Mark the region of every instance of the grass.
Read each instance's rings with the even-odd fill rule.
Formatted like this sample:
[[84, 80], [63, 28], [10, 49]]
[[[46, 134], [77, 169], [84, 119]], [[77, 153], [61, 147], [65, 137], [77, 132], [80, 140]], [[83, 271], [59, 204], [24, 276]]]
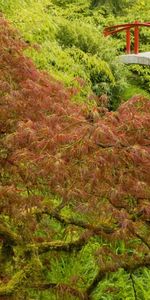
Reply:
[[133, 84], [131, 84], [129, 83], [125, 89], [122, 95], [121, 96], [124, 102], [125, 101], [126, 101], [136, 95], [144, 96], [145, 97], [150, 98], [150, 93], [149, 93], [145, 90], [141, 88], [140, 87]]

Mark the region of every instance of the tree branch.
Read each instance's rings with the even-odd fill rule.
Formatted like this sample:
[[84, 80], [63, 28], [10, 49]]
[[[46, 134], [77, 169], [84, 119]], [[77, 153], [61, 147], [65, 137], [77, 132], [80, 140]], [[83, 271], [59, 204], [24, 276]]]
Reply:
[[0, 238], [2, 238], [6, 243], [11, 245], [14, 246], [12, 245], [16, 245], [21, 241], [21, 237], [19, 236], [8, 228], [8, 227], [5, 226], [7, 225], [0, 224]]
[[[133, 229], [130, 227], [128, 227], [129, 230], [132, 234], [133, 235], [137, 237], [139, 239], [140, 239], [143, 244], [150, 250], [150, 246], [148, 242], [140, 235], [136, 232], [135, 228]], [[121, 210], [122, 208], [126, 209], [125, 207], [121, 206], [118, 207], [118, 206], [113, 203], [110, 199], [108, 199], [109, 203], [113, 206], [113, 208], [117, 210]], [[132, 221], [133, 223], [134, 225], [134, 221]], [[127, 220], [131, 221], [130, 219]]]
[[31, 287], [34, 289], [43, 290], [52, 289], [56, 289], [58, 293], [59, 292], [60, 292], [62, 296], [62, 292], [65, 293], [65, 292], [73, 296], [77, 297], [82, 300], [86, 300], [88, 299], [86, 294], [85, 293], [80, 291], [77, 289], [72, 287], [67, 284], [59, 283], [42, 283], [34, 285]]
[[134, 299], [137, 300], [138, 299], [136, 290], [135, 285], [134, 278], [133, 280], [133, 276], [130, 272], [130, 278], [132, 283], [134, 295]]
[[76, 220], [73, 218], [66, 218], [62, 216], [56, 211], [51, 212], [47, 210], [46, 210], [42, 212], [39, 211], [39, 213], [37, 210], [36, 214], [46, 214], [53, 218], [54, 218], [60, 222], [65, 225], [74, 225], [81, 228], [91, 231], [94, 233], [99, 235], [99, 234], [103, 233], [107, 234], [111, 234], [115, 232], [115, 229], [113, 227], [105, 226], [107, 225], [93, 226], [94, 225], [81, 220]]
[[143, 237], [136, 232], [134, 228], [134, 230], [133, 232], [130, 228], [130, 232], [134, 235], [139, 239], [142, 241], [140, 242], [144, 242], [143, 243], [150, 251], [150, 246], [148, 242], [143, 238], [145, 237]]
[[37, 249], [39, 254], [45, 253], [49, 251], [63, 251], [70, 252], [74, 250], [78, 251], [88, 242], [89, 238], [89, 233], [88, 235], [84, 234], [77, 240], [71, 242], [61, 241], [44, 242], [40, 243], [30, 244], [26, 245], [26, 247], [25, 252], [29, 252], [35, 250], [33, 249]]
[[27, 267], [26, 270], [22, 270], [17, 272], [8, 283], [6, 283], [0, 286], [0, 296], [9, 296], [11, 295], [17, 290], [18, 286], [22, 284], [22, 283], [25, 279], [27, 275], [27, 273], [29, 270]]

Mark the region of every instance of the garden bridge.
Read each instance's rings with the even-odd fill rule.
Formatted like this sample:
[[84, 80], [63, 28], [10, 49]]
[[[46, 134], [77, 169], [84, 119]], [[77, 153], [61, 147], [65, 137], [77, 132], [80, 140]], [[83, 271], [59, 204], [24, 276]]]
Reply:
[[[141, 23], [137, 21], [136, 21], [133, 23], [121, 24], [108, 27], [107, 26], [104, 30], [104, 35], [107, 36], [116, 34], [122, 31], [125, 31], [126, 33], [126, 54], [120, 56], [120, 59], [123, 63], [128, 64], [135, 64], [146, 65], [150, 65], [150, 52], [145, 52], [139, 53], [139, 31], [140, 27], [150, 27], [150, 22]], [[131, 31], [134, 30], [134, 53], [131, 53]]]

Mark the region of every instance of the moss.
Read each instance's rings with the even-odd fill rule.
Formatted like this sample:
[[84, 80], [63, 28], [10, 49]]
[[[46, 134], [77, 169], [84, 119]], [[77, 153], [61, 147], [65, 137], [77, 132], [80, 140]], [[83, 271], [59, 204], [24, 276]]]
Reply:
[[16, 273], [8, 283], [0, 286], [0, 296], [7, 296], [11, 295], [15, 292], [16, 292], [19, 286], [19, 284], [20, 286], [25, 279], [26, 278], [26, 274], [25, 271], [20, 271]]
[[0, 237], [5, 241], [7, 245], [14, 245], [18, 244], [19, 241], [20, 243], [21, 238], [14, 232], [9, 229], [8, 227], [2, 224], [0, 224]]

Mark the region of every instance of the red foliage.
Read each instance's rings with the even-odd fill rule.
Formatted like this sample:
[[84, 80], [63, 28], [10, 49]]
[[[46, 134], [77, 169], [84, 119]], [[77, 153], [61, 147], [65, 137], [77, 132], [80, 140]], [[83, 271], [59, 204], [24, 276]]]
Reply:
[[[70, 204], [73, 211], [81, 214], [93, 226], [102, 226], [106, 228], [111, 228], [112, 232], [108, 237], [104, 233], [103, 237], [114, 241], [119, 238], [123, 239], [127, 242], [134, 237], [141, 239], [142, 246], [141, 251], [149, 246], [150, 240], [146, 234], [150, 219], [150, 101], [145, 98], [136, 96], [119, 107], [116, 112], [105, 111], [104, 115], [97, 118], [90, 122], [84, 112], [89, 109], [73, 104], [70, 99], [70, 92], [65, 89], [62, 84], [43, 72], [38, 71], [30, 59], [26, 58], [23, 54], [26, 45], [8, 25], [5, 20], [1, 18], [0, 23], [0, 143], [0, 158], [1, 178], [0, 195], [2, 200], [0, 205], [2, 214], [10, 218], [10, 226], [14, 226], [19, 234], [21, 229], [27, 242], [39, 225], [31, 214], [29, 219], [28, 211], [33, 212], [35, 208], [46, 209], [46, 204], [42, 202], [44, 197], [37, 194], [47, 189], [63, 198], [63, 205]], [[22, 220], [25, 231], [20, 225]]]

